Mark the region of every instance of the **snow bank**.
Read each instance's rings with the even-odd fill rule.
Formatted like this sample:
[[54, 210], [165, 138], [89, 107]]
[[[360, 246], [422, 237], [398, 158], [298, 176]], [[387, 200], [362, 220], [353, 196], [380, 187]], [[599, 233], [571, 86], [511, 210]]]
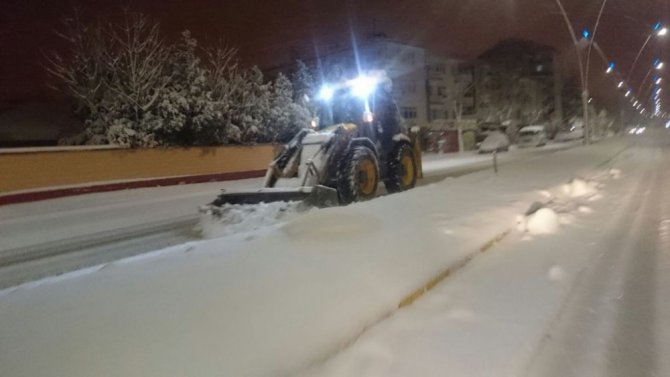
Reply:
[[595, 194], [597, 192], [597, 188], [593, 182], [588, 182], [582, 179], [576, 178], [569, 183], [563, 186], [563, 192], [568, 196], [574, 198], [587, 196]]
[[252, 232], [282, 223], [296, 217], [303, 212], [308, 211], [304, 206], [296, 202], [276, 202], [274, 203], [263, 203], [251, 206], [245, 205], [226, 205], [216, 210], [216, 214], [207, 213], [201, 214], [199, 221], [195, 228], [196, 232], [205, 238], [210, 239], [243, 232], [246, 233]]
[[531, 234], [552, 234], [557, 232], [559, 228], [559, 217], [554, 210], [547, 208], [542, 208], [526, 218], [525, 230]]
[[[118, 263], [91, 273], [0, 293], [0, 374], [4, 376], [68, 376], [115, 375], [148, 377], [172, 375], [276, 376], [290, 375], [335, 353], [357, 338], [365, 329], [397, 310], [398, 302], [446, 268], [477, 252], [482, 243], [511, 226], [514, 214], [523, 213], [529, 203], [545, 198], [537, 190], [557, 186], [577, 173], [585, 175], [621, 148], [619, 141], [607, 141], [588, 148], [580, 148], [507, 164], [498, 175], [486, 171], [349, 206], [315, 211], [296, 218], [282, 226], [272, 226], [247, 234], [238, 233], [177, 248], [129, 263]], [[449, 306], [447, 320], [479, 325], [483, 311], [467, 304]], [[414, 369], [408, 374], [427, 375], [422, 369]], [[481, 364], [476, 352], [467, 360]], [[470, 282], [456, 287], [467, 291]], [[405, 322], [409, 329], [420, 322]], [[546, 282], [546, 268], [542, 268], [541, 275]]]

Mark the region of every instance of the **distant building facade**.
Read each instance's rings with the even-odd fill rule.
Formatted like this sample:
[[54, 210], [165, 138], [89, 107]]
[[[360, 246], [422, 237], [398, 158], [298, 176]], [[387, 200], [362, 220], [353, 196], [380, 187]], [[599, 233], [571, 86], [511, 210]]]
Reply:
[[[520, 124], [548, 122], [560, 106], [560, 92], [555, 73], [555, 51], [549, 47], [523, 40], [514, 39], [502, 41], [484, 53], [476, 60], [461, 60], [435, 54], [422, 48], [394, 41], [383, 35], [378, 35], [359, 41], [355, 49], [350, 41], [338, 41], [315, 46], [315, 53], [319, 58], [301, 59], [322, 74], [321, 80], [328, 80], [332, 73], [339, 70], [341, 76], [351, 78], [362, 72], [370, 70], [385, 70], [393, 83], [393, 92], [401, 114], [408, 124], [429, 127], [440, 125], [453, 128], [457, 119], [475, 124], [486, 121], [504, 122], [512, 120]], [[300, 58], [299, 54], [292, 52], [291, 59]]]

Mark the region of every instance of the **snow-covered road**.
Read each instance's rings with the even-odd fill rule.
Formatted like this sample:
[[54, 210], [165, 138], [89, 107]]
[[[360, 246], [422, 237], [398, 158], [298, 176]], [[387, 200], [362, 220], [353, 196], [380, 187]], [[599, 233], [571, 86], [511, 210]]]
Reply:
[[[85, 195], [0, 207], [0, 288], [85, 267], [96, 265], [198, 239], [193, 229], [198, 220], [197, 208], [212, 201], [223, 187], [230, 190], [259, 187], [262, 183], [262, 178], [245, 180], [153, 188], [131, 190]], [[457, 176], [489, 168], [491, 164], [491, 156], [471, 152], [462, 154], [440, 155], [426, 155], [424, 169], [426, 177], [420, 184], [435, 182], [450, 176]], [[516, 150], [500, 155], [500, 163], [504, 164], [521, 159], [530, 159], [577, 145], [579, 143], [558, 143], [539, 148]]]
[[[183, 245], [0, 292], [0, 376], [194, 376], [381, 375], [522, 375], [537, 370], [553, 370], [545, 360], [558, 360], [563, 342], [551, 343], [553, 333], [570, 310], [571, 292], [585, 290], [579, 284], [600, 249], [598, 243], [609, 223], [624, 215], [619, 204], [635, 194], [630, 191], [642, 177], [638, 171], [662, 167], [667, 161], [657, 147], [638, 146], [625, 150], [632, 137], [508, 162], [497, 175], [483, 171], [347, 207], [313, 211], [278, 226]], [[491, 237], [516, 227], [516, 219], [537, 201], [548, 202], [560, 215], [559, 233], [542, 235], [513, 231], [484, 255], [479, 250]], [[398, 303], [449, 267], [462, 265], [464, 260], [470, 262], [411, 306], [398, 310]], [[608, 165], [613, 163], [623, 171], [619, 180]], [[658, 352], [664, 351], [660, 335], [653, 338]], [[527, 227], [538, 233], [542, 228], [529, 219]], [[595, 182], [577, 180], [564, 187], [576, 175]], [[654, 313], [655, 329], [664, 328]], [[664, 306], [654, 305], [655, 314]]]
[[670, 272], [670, 175], [667, 170], [670, 163], [670, 139], [668, 134], [654, 133], [648, 137], [637, 139], [634, 146], [612, 163], [624, 173], [594, 180], [600, 187], [598, 192], [555, 205], [562, 224], [557, 234], [534, 236], [520, 232], [514, 233], [490, 252], [445, 281], [411, 307], [401, 311], [369, 330], [352, 345], [337, 355], [303, 373], [307, 376], [439, 376], [450, 375], [463, 376], [666, 376], [670, 375]]

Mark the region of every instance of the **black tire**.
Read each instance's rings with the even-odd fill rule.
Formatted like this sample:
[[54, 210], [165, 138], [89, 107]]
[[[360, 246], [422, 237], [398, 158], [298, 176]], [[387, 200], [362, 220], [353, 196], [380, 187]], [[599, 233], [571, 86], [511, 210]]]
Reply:
[[389, 156], [388, 160], [387, 175], [384, 181], [386, 189], [389, 193], [393, 193], [408, 190], [415, 186], [417, 178], [417, 166], [413, 149], [408, 143], [401, 143], [395, 147]]
[[338, 168], [337, 183], [338, 192], [341, 204], [347, 204], [357, 201], [367, 200], [375, 197], [379, 179], [379, 173], [377, 159], [373, 151], [365, 146], [354, 146], [340, 163]]

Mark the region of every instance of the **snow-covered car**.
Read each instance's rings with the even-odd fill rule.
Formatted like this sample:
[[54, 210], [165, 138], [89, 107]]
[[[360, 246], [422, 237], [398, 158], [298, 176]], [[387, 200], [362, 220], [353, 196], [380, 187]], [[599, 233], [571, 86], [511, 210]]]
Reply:
[[546, 145], [547, 141], [547, 136], [545, 131], [545, 127], [541, 125], [530, 125], [522, 128], [519, 132], [519, 136], [517, 144], [520, 147], [538, 147]]
[[499, 131], [491, 131], [489, 134], [479, 146], [479, 153], [487, 153], [509, 151], [510, 141], [507, 135]]
[[561, 131], [557, 133], [554, 140], [561, 142], [563, 142], [581, 139], [584, 137], [584, 132], [582, 127], [573, 127], [569, 130]]

